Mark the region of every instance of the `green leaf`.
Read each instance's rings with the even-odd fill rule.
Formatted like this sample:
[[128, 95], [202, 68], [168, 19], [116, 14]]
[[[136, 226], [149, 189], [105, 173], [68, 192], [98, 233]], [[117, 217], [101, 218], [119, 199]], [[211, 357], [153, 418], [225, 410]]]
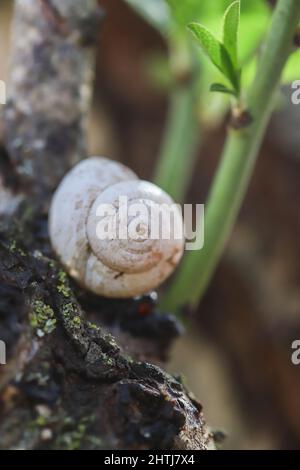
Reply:
[[236, 0], [228, 7], [224, 15], [223, 20], [223, 43], [225, 47], [228, 52], [233, 64], [235, 68], [237, 68], [238, 58], [238, 37], [240, 21], [240, 0]]
[[236, 96], [236, 94], [235, 90], [232, 90], [225, 86], [225, 85], [219, 83], [215, 83], [211, 85], [210, 90], [212, 92], [218, 92], [228, 94], [232, 94], [230, 95]]
[[170, 28], [171, 20], [171, 15], [170, 10], [165, 0], [125, 0], [129, 5], [133, 9], [149, 23], [162, 34], [167, 34]]
[[226, 76], [236, 91], [239, 92], [239, 87], [240, 75], [239, 71], [235, 70], [230, 57], [227, 51], [222, 43], [206, 28], [202, 25], [198, 23], [190, 23], [188, 26], [192, 32], [199, 43], [202, 49], [210, 59], [213, 64]]

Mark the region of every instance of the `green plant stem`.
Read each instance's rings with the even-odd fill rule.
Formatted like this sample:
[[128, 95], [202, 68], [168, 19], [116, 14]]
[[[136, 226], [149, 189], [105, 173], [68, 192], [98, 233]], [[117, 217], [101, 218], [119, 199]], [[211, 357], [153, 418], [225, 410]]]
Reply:
[[230, 130], [225, 145], [221, 162], [216, 175], [209, 195], [205, 221], [205, 237], [204, 248], [200, 251], [187, 253], [172, 285], [163, 302], [163, 309], [177, 310], [182, 306], [188, 304], [195, 306], [202, 297], [219, 261], [243, 201], [260, 147], [274, 106], [274, 95], [279, 86], [281, 74], [292, 48], [292, 39], [300, 18], [300, 0], [279, 0], [274, 13], [271, 26], [258, 66], [257, 74], [249, 93], [247, 101], [249, 109], [253, 118], [253, 124], [240, 131]]
[[191, 84], [176, 85], [171, 93], [170, 106], [167, 119], [167, 126], [163, 142], [161, 151], [155, 171], [154, 181], [163, 189], [169, 193], [177, 202], [182, 202], [191, 178], [200, 141], [200, 126], [197, 122], [195, 108], [195, 97], [194, 86]]

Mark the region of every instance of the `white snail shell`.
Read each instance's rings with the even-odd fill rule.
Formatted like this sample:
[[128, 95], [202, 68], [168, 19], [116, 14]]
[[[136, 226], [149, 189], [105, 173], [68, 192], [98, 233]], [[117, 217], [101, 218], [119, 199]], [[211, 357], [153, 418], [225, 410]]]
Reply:
[[[174, 211], [174, 202], [166, 193], [152, 183], [140, 180], [132, 171], [121, 164], [102, 157], [92, 157], [79, 163], [64, 177], [53, 197], [50, 209], [49, 228], [51, 242], [54, 250], [69, 274], [84, 287], [97, 294], [108, 297], [126, 298], [144, 294], [157, 287], [172, 273], [182, 256], [184, 247], [183, 224], [181, 212], [178, 208]], [[155, 239], [149, 238], [149, 218], [139, 217], [139, 237], [100, 239], [97, 235], [97, 225], [99, 221], [97, 210], [100, 204], [111, 204], [120, 212], [120, 196], [127, 196], [128, 207], [136, 203], [143, 203], [148, 211], [155, 204], [160, 204], [162, 221], [165, 213], [168, 217], [172, 207], [172, 213], [182, 230], [180, 237], [174, 235], [172, 224], [166, 232]]]

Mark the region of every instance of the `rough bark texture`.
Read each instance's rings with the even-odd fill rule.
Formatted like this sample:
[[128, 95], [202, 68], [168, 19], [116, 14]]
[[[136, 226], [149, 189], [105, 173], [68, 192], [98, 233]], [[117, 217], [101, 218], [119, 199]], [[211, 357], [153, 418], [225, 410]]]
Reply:
[[33, 192], [44, 195], [52, 191], [66, 171], [75, 163], [86, 156], [84, 127], [90, 98], [93, 73], [93, 51], [90, 46], [96, 43], [99, 24], [102, 14], [95, 0], [88, 0], [83, 2], [67, 0], [62, 1], [52, 0], [17, 0], [12, 28], [12, 67], [9, 85], [9, 99], [5, 113], [5, 143], [13, 165], [21, 183], [30, 185]]
[[[172, 316], [162, 316], [157, 313], [154, 298], [150, 296], [137, 300], [112, 302], [86, 294], [73, 284], [53, 259], [48, 239], [46, 207], [52, 190], [65, 172], [75, 161], [84, 156], [84, 123], [90, 94], [93, 45], [101, 16], [94, 1], [70, 0], [16, 0], [13, 33], [14, 45], [10, 99], [5, 115], [5, 144], [9, 154], [1, 154], [2, 180], [13, 184], [16, 195], [22, 193], [25, 197], [0, 219], [0, 336], [7, 344], [8, 364], [0, 369], [0, 448], [33, 449], [47, 448], [52, 449], [128, 448], [197, 449], [214, 448], [213, 438], [205, 424], [200, 405], [187, 391], [180, 380], [166, 374], [162, 369], [142, 360], [164, 361], [169, 344], [179, 333], [179, 328]], [[123, 347], [119, 347], [109, 331], [115, 334]]]
[[[1, 335], [8, 345], [9, 365], [1, 370], [1, 393], [0, 448], [68, 448], [160, 448], [203, 449], [212, 446], [212, 439], [205, 426], [200, 406], [188, 393], [180, 382], [153, 365], [135, 360], [120, 350], [114, 339], [101, 325], [99, 318], [105, 309], [103, 300], [81, 301], [91, 305], [84, 314], [64, 272], [50, 259], [37, 250], [31, 254], [28, 246], [20, 246], [14, 237], [3, 228], [0, 237]], [[166, 339], [162, 335], [164, 327], [176, 334], [172, 318], [167, 318], [159, 325], [162, 337], [151, 338], [157, 350], [161, 352]], [[132, 312], [128, 314], [128, 302], [118, 305], [119, 312], [127, 317], [127, 326], [130, 331], [128, 318], [138, 314], [132, 301]], [[149, 336], [149, 318], [143, 317], [144, 326], [140, 323], [140, 335], [147, 330]], [[115, 314], [114, 327], [118, 323], [115, 304], [110, 314], [111, 320]], [[98, 324], [89, 322], [85, 315], [92, 315], [98, 318]], [[134, 347], [130, 346], [130, 335], [127, 339], [128, 352], [134, 353]], [[152, 313], [151, 324], [162, 321]], [[29, 230], [26, 234], [28, 240], [34, 240]], [[109, 301], [106, 305], [106, 313], [109, 308]]]

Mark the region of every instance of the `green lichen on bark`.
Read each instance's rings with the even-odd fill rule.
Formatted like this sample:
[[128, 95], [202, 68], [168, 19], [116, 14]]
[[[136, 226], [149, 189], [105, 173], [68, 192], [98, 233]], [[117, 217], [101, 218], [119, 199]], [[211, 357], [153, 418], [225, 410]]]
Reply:
[[54, 331], [57, 323], [53, 309], [42, 301], [38, 300], [34, 301], [33, 310], [29, 315], [29, 320], [32, 327], [36, 330], [38, 335], [41, 336], [45, 334], [49, 334]]

